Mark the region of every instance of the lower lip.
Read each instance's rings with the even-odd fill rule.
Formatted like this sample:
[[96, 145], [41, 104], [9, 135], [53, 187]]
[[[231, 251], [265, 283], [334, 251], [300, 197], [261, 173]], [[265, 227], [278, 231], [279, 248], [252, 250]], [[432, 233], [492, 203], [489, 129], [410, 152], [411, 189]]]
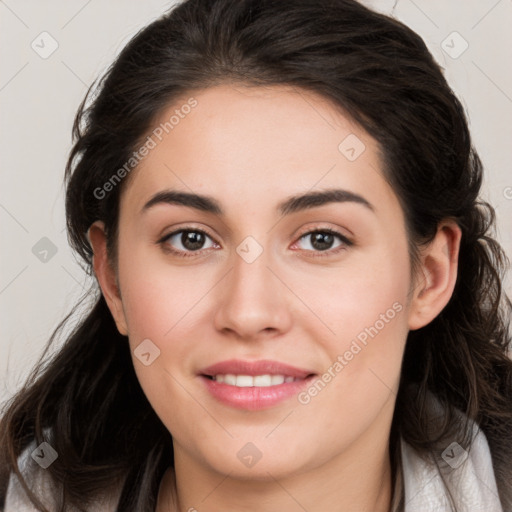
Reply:
[[269, 408], [297, 394], [313, 380], [316, 376], [311, 376], [305, 379], [266, 387], [239, 387], [221, 383], [201, 375], [200, 378], [205, 384], [209, 392], [217, 399], [224, 404], [237, 408], [248, 410], [260, 410]]

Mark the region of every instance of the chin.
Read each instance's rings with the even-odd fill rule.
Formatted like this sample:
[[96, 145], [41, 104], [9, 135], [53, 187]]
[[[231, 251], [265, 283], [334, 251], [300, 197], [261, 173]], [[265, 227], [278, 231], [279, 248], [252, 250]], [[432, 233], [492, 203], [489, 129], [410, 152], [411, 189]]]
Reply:
[[305, 463], [294, 460], [289, 460], [283, 459], [277, 456], [267, 456], [263, 453], [258, 460], [255, 452], [253, 460], [243, 452], [240, 456], [235, 453], [234, 457], [209, 459], [209, 462], [213, 470], [219, 473], [229, 476], [234, 479], [266, 482], [298, 474], [306, 470]]

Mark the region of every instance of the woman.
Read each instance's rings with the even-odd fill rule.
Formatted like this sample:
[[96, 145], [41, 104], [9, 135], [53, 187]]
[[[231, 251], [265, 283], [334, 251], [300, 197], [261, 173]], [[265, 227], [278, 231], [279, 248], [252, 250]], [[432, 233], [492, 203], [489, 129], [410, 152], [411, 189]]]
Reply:
[[421, 512], [440, 511], [512, 511], [512, 363], [508, 356], [511, 303], [500, 288], [506, 257], [492, 235], [494, 209], [479, 200], [483, 166], [472, 146], [463, 109], [421, 39], [404, 25], [349, 0], [318, 2], [311, 0], [187, 0], [135, 35], [98, 85], [96, 97], [81, 104], [74, 127], [75, 143], [68, 162], [66, 207], [70, 242], [99, 282], [96, 303], [59, 350], [12, 400], [1, 421], [2, 488], [7, 510], [209, 511], [238, 510]]

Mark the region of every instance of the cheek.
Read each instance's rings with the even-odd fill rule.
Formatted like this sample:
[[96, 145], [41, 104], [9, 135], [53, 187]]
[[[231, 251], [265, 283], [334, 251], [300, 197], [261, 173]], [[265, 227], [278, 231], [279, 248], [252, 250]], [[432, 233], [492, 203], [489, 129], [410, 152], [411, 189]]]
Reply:
[[394, 337], [392, 333], [397, 329], [401, 332], [404, 323], [408, 289], [408, 280], [399, 272], [395, 274], [389, 273], [377, 273], [372, 275], [372, 271], [367, 271], [365, 275], [359, 278], [355, 278], [337, 293], [337, 299], [338, 313], [334, 329], [339, 334], [341, 339], [356, 339], [363, 343], [379, 339], [381, 343], [393, 342]]
[[400, 376], [401, 363], [408, 331], [407, 318], [409, 283], [408, 251], [404, 248], [393, 256], [389, 255], [370, 259], [361, 258], [360, 266], [338, 280], [333, 280], [329, 285], [329, 299], [317, 304], [318, 310], [327, 312], [329, 316], [324, 318], [335, 334], [324, 338], [326, 350], [329, 354], [330, 364], [323, 376], [329, 382], [322, 391], [324, 403], [335, 403], [344, 410], [349, 411], [363, 423], [369, 423], [387, 401], [396, 392]]
[[163, 251], [157, 250], [153, 247], [147, 247], [135, 241], [125, 240], [123, 253], [120, 243], [120, 255], [119, 270], [123, 307], [130, 335], [130, 341], [135, 344], [146, 338], [154, 340], [156, 344], [160, 344], [173, 335], [175, 329], [180, 328], [189, 321], [188, 315], [208, 289], [208, 276], [204, 269], [194, 266], [181, 266], [169, 263]]
[[166, 279], [163, 275], [158, 279], [151, 279], [147, 272], [142, 272], [136, 276], [125, 281], [125, 287], [123, 291], [123, 305], [128, 325], [131, 343], [135, 344], [147, 338], [151, 339], [158, 345], [177, 320], [176, 316], [183, 307], [184, 297], [180, 293], [173, 292], [166, 288]]
[[[200, 319], [205, 317], [205, 308], [208, 302], [205, 298], [215, 281], [211, 268], [199, 266], [169, 264], [161, 253], [132, 245], [132, 250], [126, 250], [129, 244], [125, 244], [125, 257], [119, 259], [119, 277], [121, 284], [122, 302], [129, 333], [129, 342], [135, 369], [141, 385], [157, 411], [161, 409], [157, 404], [167, 402], [169, 396], [178, 397], [183, 391], [175, 379], [189, 371], [190, 355], [202, 341], [198, 333]], [[159, 356], [147, 367], [137, 359], [138, 347], [149, 339], [156, 347], [155, 352]]]
[[[142, 252], [133, 251], [124, 263], [120, 261], [119, 269], [122, 286], [123, 307], [127, 321], [129, 333], [129, 341], [134, 368], [139, 382], [147, 398], [155, 411], [169, 431], [176, 431], [176, 426], [185, 423], [188, 406], [180, 407], [173, 406], [170, 414], [170, 404], [190, 404], [190, 397], [184, 390], [186, 386], [180, 368], [193, 348], [194, 342], [190, 335], [197, 327], [197, 315], [201, 305], [200, 300], [208, 289], [208, 283], [198, 276], [198, 271], [163, 265]], [[148, 346], [149, 339], [150, 364], [146, 366], [138, 356], [142, 351], [137, 347]]]
[[[323, 328], [325, 342], [329, 347], [329, 352], [342, 353], [349, 348], [352, 341], [356, 339], [368, 347], [370, 340], [376, 340], [372, 345], [380, 346], [403, 340], [410, 282], [409, 277], [409, 258], [405, 241], [400, 240], [388, 244], [380, 243], [377, 248], [366, 249], [355, 252], [335, 268], [330, 268], [326, 271], [309, 273], [301, 272], [290, 276], [298, 295], [304, 297], [310, 307], [329, 330]], [[310, 323], [309, 328], [317, 328], [317, 337], [322, 325], [317, 321]]]

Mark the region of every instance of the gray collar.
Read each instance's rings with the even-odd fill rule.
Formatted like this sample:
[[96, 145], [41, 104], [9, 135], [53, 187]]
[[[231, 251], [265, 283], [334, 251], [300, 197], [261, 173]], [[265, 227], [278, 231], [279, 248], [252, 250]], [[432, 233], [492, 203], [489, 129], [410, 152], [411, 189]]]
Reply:
[[490, 450], [484, 433], [473, 423], [473, 441], [468, 451], [464, 450], [455, 440], [446, 446], [445, 450], [437, 456], [430, 454], [424, 458], [409, 444], [401, 440], [401, 457], [402, 469], [397, 476], [392, 512], [447, 512], [451, 511], [464, 512], [503, 512], [497, 488]]

